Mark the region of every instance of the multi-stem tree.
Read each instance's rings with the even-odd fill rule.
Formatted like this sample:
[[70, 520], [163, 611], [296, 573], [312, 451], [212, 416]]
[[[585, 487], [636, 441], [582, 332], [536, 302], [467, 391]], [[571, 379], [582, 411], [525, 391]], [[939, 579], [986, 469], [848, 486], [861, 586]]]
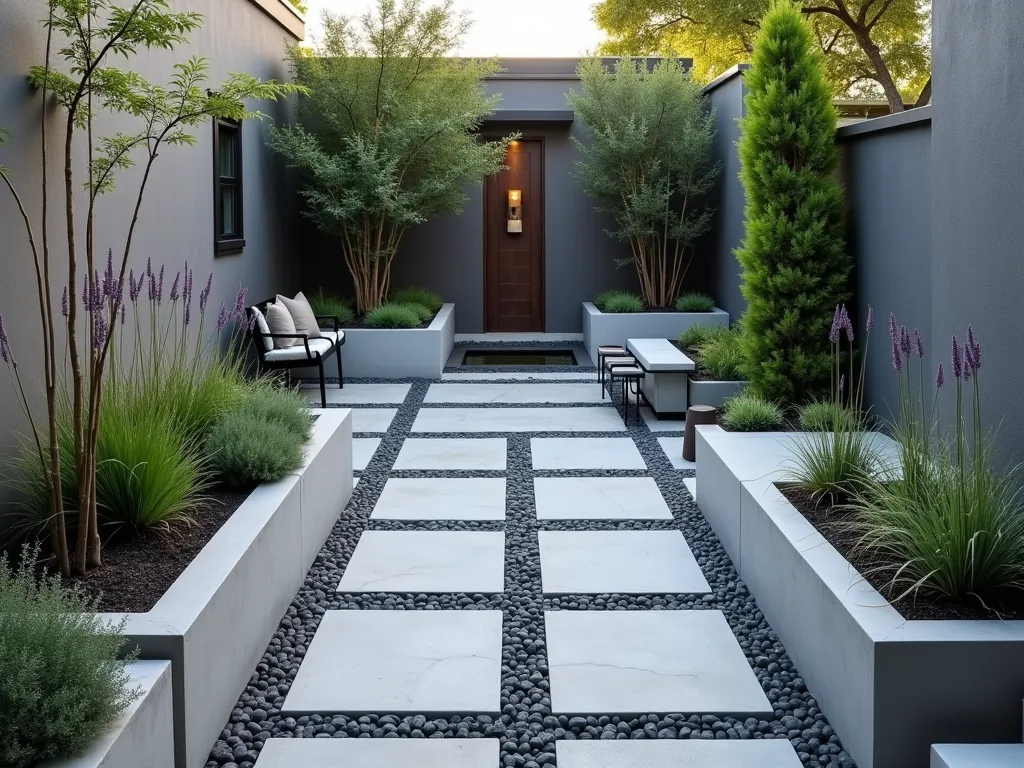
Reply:
[[450, 57], [469, 27], [453, 10], [453, 0], [423, 10], [421, 0], [379, 0], [378, 7], [357, 20], [325, 14], [323, 38], [314, 48], [294, 46], [290, 54], [296, 81], [309, 89], [309, 97], [299, 99], [299, 126], [272, 128], [270, 144], [300, 171], [307, 214], [321, 230], [338, 238], [342, 255], [353, 279], [358, 312], [365, 313], [378, 307], [387, 298], [391, 267], [405, 230], [442, 213], [458, 213], [466, 203], [465, 187], [500, 171], [508, 141], [483, 142], [477, 132], [484, 118], [493, 112], [500, 98], [486, 96], [482, 80], [499, 69], [495, 61], [462, 60]]
[[653, 307], [667, 307], [675, 302], [694, 252], [695, 242], [710, 226], [711, 213], [700, 198], [711, 188], [718, 169], [710, 161], [714, 119], [701, 95], [700, 86], [693, 82], [680, 61], [664, 59], [649, 70], [645, 61], [622, 59], [612, 71], [598, 59], [587, 59], [578, 67], [583, 92], [570, 94], [569, 101], [590, 133], [587, 141], [573, 139], [582, 157], [577, 164], [578, 177], [585, 191], [595, 200], [597, 210], [611, 214], [616, 225], [609, 234], [630, 245], [632, 255], [619, 265], [635, 265], [645, 303]]
[[739, 149], [746, 200], [746, 234], [737, 256], [743, 268], [742, 290], [748, 305], [743, 321], [744, 370], [757, 394], [794, 403], [827, 389], [831, 371], [830, 327], [835, 307], [847, 300], [851, 260], [846, 252], [842, 226], [843, 192], [834, 175], [838, 161], [835, 137], [837, 118], [812, 34], [798, 6], [788, 0], [778, 0], [762, 21], [754, 49], [753, 65], [744, 79], [748, 91]]
[[[6, 167], [0, 173], [22, 216], [35, 269], [44, 352], [47, 428], [38, 442], [50, 489], [52, 546], [62, 572], [69, 573], [72, 566], [65, 530], [64, 500], [61, 494], [59, 440], [56, 423], [60, 387], [69, 386], [73, 420], [78, 512], [74, 567], [78, 573], [101, 562], [95, 487], [96, 453], [104, 375], [110, 351], [113, 326], [121, 311], [128, 262], [143, 200], [156, 159], [167, 146], [196, 144], [191, 130], [215, 118], [244, 119], [264, 116], [245, 107], [245, 100], [273, 100], [297, 90], [294, 85], [266, 82], [245, 74], [232, 74], [213, 91], [207, 91], [207, 62], [197, 57], [176, 65], [168, 86], [152, 84], [132, 69], [117, 67], [121, 60], [130, 62], [138, 49], [171, 49], [188, 42], [188, 35], [201, 26], [202, 17], [194, 12], [172, 13], [167, 0], [137, 0], [122, 6], [108, 0], [47, 0], [45, 63], [30, 68], [29, 82], [41, 92], [43, 107], [40, 130], [42, 195], [38, 212], [33, 214], [18, 192]], [[126, 231], [116, 236], [120, 243], [111, 269], [100, 275], [95, 240], [96, 214], [103, 195], [113, 190], [117, 174], [138, 164], [143, 170], [131, 197], [132, 217]], [[48, 124], [54, 106], [65, 118], [56, 138], [62, 148], [59, 182], [55, 196], [63, 204], [61, 245], [67, 248], [68, 266], [59, 319], [55, 319], [53, 294], [62, 290], [51, 273], [50, 196], [54, 191], [47, 160], [49, 144]], [[66, 327], [70, 382], [61, 381], [57, 367], [58, 323]], [[99, 135], [97, 119], [103, 111], [120, 116], [119, 124], [134, 122], [134, 131]], [[85, 179], [79, 178], [75, 154], [76, 142], [84, 142], [87, 161]], [[81, 186], [88, 192], [84, 216], [74, 205]], [[105, 242], [116, 237], [105, 231]]]

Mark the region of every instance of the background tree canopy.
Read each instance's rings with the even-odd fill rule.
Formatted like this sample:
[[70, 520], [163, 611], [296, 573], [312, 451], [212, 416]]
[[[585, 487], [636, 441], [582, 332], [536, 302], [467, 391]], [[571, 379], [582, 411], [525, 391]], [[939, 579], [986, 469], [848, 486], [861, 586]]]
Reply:
[[[854, 97], [886, 97], [893, 112], [902, 110], [904, 101], [914, 102], [930, 77], [930, 2], [926, 0], [802, 0], [802, 10], [808, 19], [817, 43], [825, 54], [825, 76], [838, 94]], [[601, 0], [594, 11], [598, 25], [609, 34], [602, 51], [612, 55], [644, 55], [657, 54], [693, 57], [695, 77], [708, 80], [739, 62], [749, 61], [761, 19], [771, 6], [771, 0]]]

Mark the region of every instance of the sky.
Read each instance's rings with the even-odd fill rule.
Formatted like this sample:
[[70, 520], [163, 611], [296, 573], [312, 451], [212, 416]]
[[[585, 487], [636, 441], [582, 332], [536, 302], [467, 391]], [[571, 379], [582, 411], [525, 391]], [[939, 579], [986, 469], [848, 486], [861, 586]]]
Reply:
[[[456, 0], [457, 9], [467, 11], [474, 23], [458, 55], [473, 57], [503, 56], [508, 57], [578, 57], [594, 51], [603, 37], [591, 19], [592, 9], [597, 0]], [[324, 9], [349, 15], [360, 15], [376, 5], [376, 0], [308, 0], [309, 11], [306, 16], [308, 32], [316, 34], [321, 13]]]

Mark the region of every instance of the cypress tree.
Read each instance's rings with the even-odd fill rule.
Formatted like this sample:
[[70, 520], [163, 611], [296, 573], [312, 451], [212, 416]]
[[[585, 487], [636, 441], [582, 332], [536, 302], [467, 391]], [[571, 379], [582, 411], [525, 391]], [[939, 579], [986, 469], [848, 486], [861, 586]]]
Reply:
[[823, 75], [821, 55], [798, 7], [788, 0], [780, 0], [765, 15], [754, 47], [753, 62], [744, 79], [748, 91], [739, 148], [746, 199], [746, 230], [744, 242], [736, 253], [743, 269], [743, 292], [748, 305], [743, 321], [744, 371], [757, 395], [789, 402], [800, 402], [829, 386], [831, 349], [828, 337], [836, 304], [847, 301], [851, 261], [845, 250], [842, 228], [843, 192], [835, 177], [837, 162], [835, 135], [837, 121], [830, 88]]

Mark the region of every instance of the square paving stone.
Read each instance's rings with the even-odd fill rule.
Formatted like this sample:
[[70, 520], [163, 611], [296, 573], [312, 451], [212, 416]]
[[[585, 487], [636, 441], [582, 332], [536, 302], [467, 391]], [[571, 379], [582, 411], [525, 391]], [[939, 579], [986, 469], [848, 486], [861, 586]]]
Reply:
[[461, 593], [501, 593], [504, 588], [504, 532], [448, 531], [368, 531], [363, 532], [338, 587], [338, 592]]
[[648, 478], [570, 477], [566, 478], [535, 478], [534, 483], [537, 517], [542, 520], [672, 520], [672, 515], [655, 481]]
[[351, 408], [353, 432], [368, 433], [386, 433], [398, 410], [391, 408], [378, 409], [374, 408]]
[[696, 469], [696, 463], [688, 461], [682, 458], [682, 449], [683, 437], [659, 437], [658, 442], [669, 459], [674, 469]]
[[656, 414], [647, 407], [642, 407], [640, 410], [642, 416], [650, 431], [655, 433], [664, 432], [685, 432], [685, 419], [659, 419]]
[[532, 432], [624, 432], [626, 428], [622, 419], [613, 407], [522, 408], [457, 408], [421, 408], [412, 427], [413, 433], [462, 433], [485, 432], [505, 433]]
[[444, 383], [431, 385], [425, 398], [424, 403], [478, 403], [511, 404], [553, 403], [559, 404], [576, 403], [600, 403], [602, 398], [599, 386], [595, 383], [546, 383]]
[[560, 741], [555, 744], [558, 768], [799, 768], [802, 764], [789, 741], [784, 739], [752, 740], [630, 740]]
[[429, 478], [401, 479], [392, 478], [387, 481], [371, 515], [372, 519], [425, 521], [430, 520], [504, 520], [506, 505], [506, 480], [502, 478]]
[[647, 470], [646, 463], [631, 438], [605, 437], [582, 437], [578, 438], [531, 438], [531, 449], [534, 469], [543, 470], [600, 469], [625, 470]]
[[422, 714], [433, 717], [472, 712], [498, 712], [500, 705], [502, 611], [362, 611], [326, 611], [282, 707], [284, 712]]
[[365, 470], [371, 459], [382, 442], [380, 438], [353, 438], [353, 470], [358, 471]]
[[680, 531], [541, 531], [539, 538], [543, 592], [547, 595], [598, 594], [704, 593], [712, 591]]
[[507, 442], [505, 438], [407, 438], [404, 442], [394, 466], [394, 470], [498, 470], [503, 472], [506, 468]]
[[495, 768], [499, 759], [499, 739], [377, 739], [273, 738], [265, 742], [256, 764], [260, 768]]
[[[335, 384], [328, 384], [326, 390], [327, 404], [403, 404], [412, 384], [358, 384], [346, 384], [344, 388], [340, 388]], [[307, 384], [302, 386], [306, 397], [314, 404], [320, 404], [320, 392], [318, 384]]]
[[683, 481], [684, 485], [691, 496], [695, 501], [696, 497], [696, 477], [692, 478], [684, 478]]
[[683, 610], [679, 611], [547, 611], [545, 617], [553, 712], [557, 714], [637, 714], [655, 712], [692, 712], [738, 715], [770, 714], [773, 710], [721, 611]]

